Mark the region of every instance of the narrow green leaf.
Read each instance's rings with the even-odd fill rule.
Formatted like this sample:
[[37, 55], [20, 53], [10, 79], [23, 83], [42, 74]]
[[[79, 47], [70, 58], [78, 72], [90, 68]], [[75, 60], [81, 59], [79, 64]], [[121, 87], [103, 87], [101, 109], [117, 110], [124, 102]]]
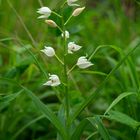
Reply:
[[105, 140], [110, 140], [110, 138], [109, 134], [107, 130], [104, 126], [102, 121], [101, 120], [99, 116], [97, 116], [94, 118], [91, 117], [89, 118], [88, 119], [92, 125], [96, 126], [97, 131], [100, 133], [101, 137]]
[[32, 120], [19, 129], [14, 135], [11, 139], [12, 140], [16, 139], [23, 131], [31, 125], [35, 123], [45, 117], [46, 116], [42, 115]]
[[20, 90], [19, 92], [8, 95], [1, 98], [0, 99], [0, 110], [1, 110], [8, 106], [10, 102], [20, 95], [23, 91], [24, 90]]
[[1, 98], [0, 97], [0, 102], [3, 103], [5, 102], [9, 102], [13, 100], [23, 92], [23, 90], [20, 90], [19, 92], [8, 95]]
[[99, 71], [81, 71], [81, 73], [92, 74], [100, 75], [105, 76], [107, 76], [107, 74]]
[[135, 88], [138, 89], [140, 84], [137, 72], [135, 65], [131, 58], [130, 57], [127, 61], [127, 65], [129, 66], [130, 74], [132, 82]]
[[66, 134], [66, 132], [63, 125], [60, 121], [50, 109], [51, 108], [49, 108], [44, 104], [42, 104], [44, 103], [40, 101], [39, 98], [34, 95], [31, 91], [26, 88], [22, 86], [23, 89], [27, 92], [29, 96], [33, 101], [39, 110], [45, 115], [48, 120], [50, 120], [50, 121], [57, 129], [64, 139], [67, 137]]
[[80, 122], [78, 126], [76, 128], [71, 137], [71, 140], [80, 140], [80, 138], [82, 134], [89, 122], [87, 119], [84, 119], [84, 120]]
[[[0, 39], [0, 42], [9, 41], [13, 40], [13, 38], [11, 37], [6, 37], [8, 38], [4, 38]], [[0, 2], [1, 4], [1, 0]]]
[[98, 133], [100, 134], [103, 139], [104, 140], [110, 140], [110, 137], [108, 132], [104, 126], [100, 118], [98, 117], [100, 116], [95, 116], [97, 117], [91, 117], [87, 118], [80, 122], [78, 126], [76, 128], [71, 137], [71, 140], [79, 140], [83, 132], [88, 124], [94, 125], [92, 126], [96, 128]]
[[108, 47], [112, 48], [118, 52], [121, 53], [122, 50], [119, 48], [113, 45], [99, 45], [91, 54], [88, 60], [91, 60], [93, 57], [97, 52], [99, 50], [102, 48]]
[[107, 119], [116, 121], [129, 126], [135, 129], [139, 126], [140, 126], [140, 122], [138, 122], [132, 118], [125, 114], [117, 111], [110, 111], [108, 114], [110, 115], [106, 115], [105, 118], [107, 118]]
[[128, 96], [136, 94], [135, 92], [127, 92], [123, 93], [116, 98], [107, 109], [104, 114], [104, 115], [108, 113], [114, 106], [124, 98]]

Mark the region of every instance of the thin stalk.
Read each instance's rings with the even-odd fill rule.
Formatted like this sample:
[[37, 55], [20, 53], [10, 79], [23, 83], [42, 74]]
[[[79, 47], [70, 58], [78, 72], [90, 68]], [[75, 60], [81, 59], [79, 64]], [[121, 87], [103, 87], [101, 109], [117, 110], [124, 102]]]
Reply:
[[42, 0], [38, 0], [39, 3], [41, 7], [43, 7], [43, 3]]
[[73, 65], [71, 69], [67, 72], [67, 75], [69, 75], [69, 73], [76, 67], [76, 63], [75, 65]]
[[57, 27], [63, 34], [63, 30], [60, 28], [61, 27], [57, 25]]
[[59, 62], [63, 65], [64, 65], [64, 64], [60, 58], [55, 54], [55, 56]]
[[61, 9], [64, 7], [67, 2], [66, 0], [61, 6]]
[[89, 60], [91, 60], [96, 53], [97, 53], [99, 49], [103, 48], [108, 47], [115, 49], [116, 51], [120, 53], [122, 51], [120, 49], [115, 47], [116, 46], [110, 45], [101, 45], [99, 46], [93, 51], [88, 59]]
[[53, 11], [52, 12], [53, 14], [60, 18], [62, 18], [62, 16], [57, 13]]
[[37, 46], [37, 44], [34, 39], [32, 35], [29, 31], [23, 20], [16, 10], [13, 5], [10, 1], [11, 0], [7, 0], [8, 3], [10, 7], [14, 12], [18, 18], [23, 27], [28, 35], [34, 46]]
[[71, 14], [70, 16], [64, 24], [65, 25], [71, 20], [72, 16]]
[[68, 124], [69, 120], [69, 102], [68, 87], [68, 81], [67, 68], [67, 64], [66, 60], [67, 52], [66, 44], [67, 42], [66, 38], [65, 31], [64, 19], [62, 18], [63, 32], [64, 36], [63, 39], [64, 53], [64, 74], [65, 82], [64, 80], [65, 84], [64, 87], [65, 87], [64, 91], [65, 93], [65, 97], [66, 111], [66, 122], [67, 136], [67, 140], [69, 140], [70, 136], [69, 135], [69, 122]]

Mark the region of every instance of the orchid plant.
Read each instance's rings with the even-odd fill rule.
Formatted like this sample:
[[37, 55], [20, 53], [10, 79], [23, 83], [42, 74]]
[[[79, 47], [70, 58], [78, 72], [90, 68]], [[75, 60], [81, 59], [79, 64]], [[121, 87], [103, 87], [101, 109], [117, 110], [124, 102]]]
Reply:
[[[68, 42], [67, 39], [70, 38], [71, 35], [70, 35], [69, 31], [66, 30], [66, 26], [71, 19], [72, 17], [76, 17], [78, 16], [84, 11], [85, 7], [78, 7], [76, 6], [81, 6], [74, 2], [77, 2], [77, 0], [67, 0], [62, 6], [63, 8], [66, 4], [69, 6], [76, 7], [75, 9], [67, 20], [64, 22], [64, 17], [55, 12], [50, 9], [51, 8], [46, 7], [42, 7], [37, 10], [37, 13], [40, 14], [39, 19], [44, 19], [48, 26], [55, 28], [58, 28], [61, 32], [61, 37], [63, 41], [63, 47], [64, 55], [62, 61], [56, 54], [55, 49], [50, 46], [44, 46], [44, 49], [40, 50], [48, 57], [56, 57], [61, 64], [63, 65], [64, 81], [61, 81], [58, 75], [54, 74], [49, 74], [48, 76], [48, 80], [42, 85], [55, 87], [60, 85], [61, 83], [64, 87], [64, 91], [63, 92], [64, 96], [64, 100], [60, 101], [63, 103], [64, 103], [65, 109], [65, 116], [64, 116], [66, 132], [66, 136], [62, 136], [60, 135], [61, 138], [66, 140], [70, 140], [71, 138], [70, 130], [72, 127], [69, 122], [70, 114], [71, 106], [70, 108], [69, 97], [69, 86], [68, 88], [69, 82], [69, 75], [73, 69], [77, 66], [81, 69], [85, 69], [94, 65], [93, 64], [87, 57], [88, 56], [80, 56], [78, 59], [76, 64], [70, 69], [68, 69], [68, 65], [66, 61], [68, 54], [70, 54], [72, 55], [81, 49], [82, 49], [82, 46], [79, 45], [74, 42]], [[49, 18], [51, 14], [55, 14], [62, 22], [62, 27], [60, 26], [54, 21], [50, 19], [47, 18]]]

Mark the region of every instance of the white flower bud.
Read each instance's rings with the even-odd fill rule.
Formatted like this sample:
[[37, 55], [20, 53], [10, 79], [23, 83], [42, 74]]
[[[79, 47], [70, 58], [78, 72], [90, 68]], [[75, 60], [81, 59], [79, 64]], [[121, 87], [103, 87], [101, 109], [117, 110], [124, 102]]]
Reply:
[[61, 83], [59, 77], [57, 75], [51, 74], [53, 75], [49, 75], [49, 80], [45, 83], [42, 85], [53, 86], [54, 87], [60, 85]]
[[55, 28], [56, 26], [57, 28], [57, 24], [52, 20], [45, 20], [45, 24], [46, 23], [50, 26]]
[[78, 6], [80, 5], [74, 3], [77, 1], [79, 0], [67, 0], [67, 4], [70, 6]]
[[38, 9], [37, 13], [41, 14], [42, 15], [37, 18], [48, 18], [51, 14], [52, 11], [47, 7], [40, 7], [42, 8]]
[[80, 68], [83, 69], [87, 68], [93, 65], [90, 61], [89, 62], [85, 56], [83, 56], [79, 58], [76, 65]]
[[45, 49], [41, 50], [43, 52], [49, 57], [53, 57], [55, 54], [55, 52], [53, 48], [51, 47], [46, 47], [45, 45]]
[[81, 49], [82, 46], [80, 46], [76, 44], [73, 42], [69, 42], [68, 45], [68, 53], [72, 54], [74, 52], [79, 51], [77, 50]]
[[[65, 37], [68, 38], [69, 38], [70, 35], [68, 31], [65, 31]], [[64, 37], [64, 34], [62, 32], [61, 36]]]
[[78, 8], [73, 11], [72, 16], [77, 16], [82, 13], [82, 11], [86, 8], [84, 7], [80, 8]]

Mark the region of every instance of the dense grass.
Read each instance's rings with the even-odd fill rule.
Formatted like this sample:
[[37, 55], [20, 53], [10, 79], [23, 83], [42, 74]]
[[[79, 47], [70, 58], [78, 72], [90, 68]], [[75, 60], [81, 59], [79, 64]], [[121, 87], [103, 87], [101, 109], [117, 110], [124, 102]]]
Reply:
[[[72, 140], [98, 140], [102, 139], [107, 140], [140, 140], [140, 134], [139, 130], [140, 122], [140, 117], [139, 113], [140, 107], [140, 44], [140, 20], [139, 15], [140, 6], [138, 1], [124, 0], [125, 1], [113, 0], [101, 0], [97, 2], [92, 0], [85, 1], [83, 0], [79, 2], [82, 6], [86, 5], [86, 8], [82, 14], [74, 18], [67, 24], [66, 28], [70, 33], [70, 37], [69, 41], [74, 41], [84, 47], [80, 51], [73, 55], [68, 55], [66, 60], [69, 69], [75, 64], [78, 57], [85, 55], [92, 56], [90, 60], [95, 65], [87, 69], [81, 70], [77, 67], [71, 73], [69, 77], [69, 88], [70, 116], [68, 120], [69, 128], [69, 133]], [[48, 80], [48, 73], [54, 73], [59, 75], [61, 80], [65, 82], [63, 68], [55, 58], [49, 58], [39, 51], [45, 46], [43, 45], [51, 45], [56, 51], [58, 56], [63, 59], [64, 54], [63, 49], [61, 33], [58, 29], [48, 27], [42, 20], [38, 20], [36, 11], [42, 4], [49, 7], [57, 12], [61, 15], [60, 7], [64, 1], [62, 0], [41, 0], [18, 1], [12, 0], [7, 1], [1, 0], [0, 3], [0, 140], [27, 140], [39, 140], [68, 139], [65, 124], [65, 98], [63, 93], [65, 86], [61, 85], [55, 88], [47, 87], [42, 84]], [[66, 6], [64, 9], [64, 21], [68, 18], [73, 10], [73, 8]], [[57, 17], [53, 15], [49, 17], [61, 25], [61, 23]]]

